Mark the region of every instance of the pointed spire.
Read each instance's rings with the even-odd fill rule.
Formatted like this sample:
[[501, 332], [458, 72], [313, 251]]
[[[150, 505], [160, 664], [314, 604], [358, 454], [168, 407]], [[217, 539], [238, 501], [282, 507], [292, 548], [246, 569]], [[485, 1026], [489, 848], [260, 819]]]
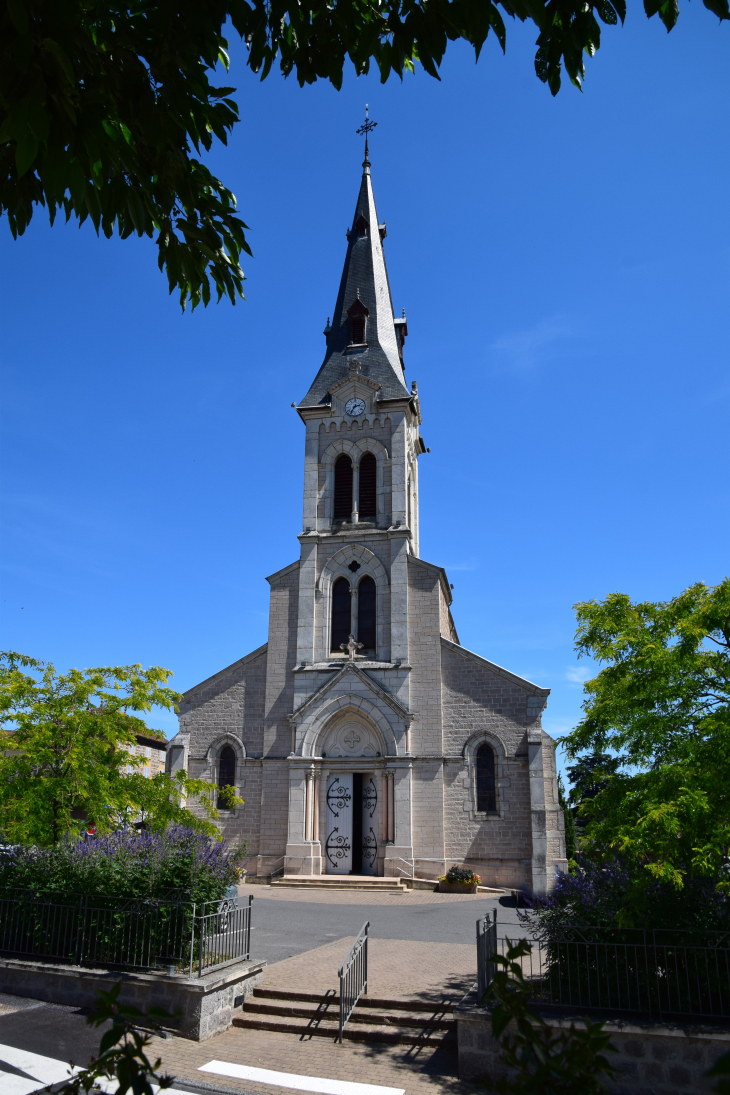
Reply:
[[364, 133], [366, 139], [362, 178], [351, 227], [347, 232], [348, 247], [337, 299], [330, 327], [328, 322], [326, 357], [315, 380], [300, 406], [312, 406], [329, 401], [329, 389], [349, 374], [348, 366], [354, 354], [361, 364], [362, 375], [380, 384], [379, 399], [410, 398], [406, 387], [396, 328], [403, 320], [395, 321], [383, 248], [386, 224], [379, 224], [372, 187], [367, 137], [377, 123], [370, 121], [366, 114], [366, 123], [357, 131]]

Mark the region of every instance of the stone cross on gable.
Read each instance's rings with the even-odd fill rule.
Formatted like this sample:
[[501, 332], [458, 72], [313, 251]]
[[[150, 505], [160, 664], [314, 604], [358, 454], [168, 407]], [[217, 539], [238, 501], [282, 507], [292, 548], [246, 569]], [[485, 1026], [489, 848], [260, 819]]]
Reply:
[[349, 656], [349, 661], [354, 661], [357, 651], [362, 648], [364, 644], [357, 642], [352, 634], [350, 634], [347, 643], [341, 643], [340, 647], [343, 651], [347, 651]]

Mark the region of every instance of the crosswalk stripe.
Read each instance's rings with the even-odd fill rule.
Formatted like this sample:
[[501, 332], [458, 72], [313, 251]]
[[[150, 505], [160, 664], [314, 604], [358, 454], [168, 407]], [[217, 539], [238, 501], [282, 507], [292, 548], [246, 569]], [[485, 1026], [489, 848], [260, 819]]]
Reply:
[[199, 1068], [198, 1071], [211, 1072], [220, 1075], [326, 1095], [405, 1095], [405, 1089], [401, 1089], [389, 1087], [286, 1073], [214, 1060]]
[[0, 1066], [4, 1062], [28, 1074], [43, 1085], [54, 1083], [69, 1078], [69, 1065], [61, 1061], [14, 1047], [0, 1044]]
[[0, 1085], [2, 1089], [3, 1095], [31, 1095], [32, 1092], [37, 1092], [43, 1089], [44, 1084], [39, 1084], [38, 1080], [32, 1080], [12, 1074], [5, 1073], [0, 1070]]

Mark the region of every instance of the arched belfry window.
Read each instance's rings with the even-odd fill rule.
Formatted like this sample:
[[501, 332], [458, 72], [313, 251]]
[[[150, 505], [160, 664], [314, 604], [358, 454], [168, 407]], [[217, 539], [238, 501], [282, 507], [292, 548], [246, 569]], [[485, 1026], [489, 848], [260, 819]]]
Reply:
[[342, 653], [340, 644], [348, 642], [351, 629], [351, 601], [350, 586], [346, 578], [339, 578], [333, 583], [332, 590], [331, 641], [330, 646], [331, 652]]
[[475, 756], [477, 812], [482, 813], [496, 812], [496, 795], [495, 754], [493, 749], [488, 743], [483, 743], [478, 748]]
[[359, 497], [358, 512], [360, 518], [374, 518], [376, 514], [376, 496], [377, 462], [375, 456], [371, 453], [364, 453], [359, 465]]
[[361, 580], [358, 587], [358, 642], [363, 644], [364, 651], [375, 651], [376, 645], [376, 586], [372, 577], [364, 576]]
[[[219, 789], [229, 786], [235, 786], [236, 772], [236, 753], [230, 745], [226, 745], [222, 749], [219, 755], [218, 762], [218, 776], [217, 781]], [[219, 794], [217, 804], [218, 809], [225, 808], [229, 808]]]
[[334, 475], [334, 511], [333, 515], [335, 520], [347, 520], [351, 517], [353, 506], [353, 474], [352, 461], [348, 455], [342, 453], [335, 462]]

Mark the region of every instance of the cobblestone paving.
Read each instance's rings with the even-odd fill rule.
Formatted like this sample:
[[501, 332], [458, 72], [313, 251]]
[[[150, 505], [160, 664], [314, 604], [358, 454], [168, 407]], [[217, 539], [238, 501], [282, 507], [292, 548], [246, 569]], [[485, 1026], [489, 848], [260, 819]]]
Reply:
[[320, 1037], [301, 1039], [298, 1035], [234, 1028], [201, 1044], [175, 1038], [167, 1041], [155, 1039], [152, 1054], [161, 1056], [165, 1070], [180, 1078], [201, 1081], [218, 1086], [266, 1095], [295, 1095], [291, 1089], [198, 1072], [199, 1067], [213, 1060], [217, 1060], [309, 1076], [351, 1081], [405, 1089], [406, 1095], [469, 1094], [484, 1090], [458, 1080], [455, 1051], [431, 1047], [396, 1046], [345, 1042], [341, 1047], [335, 1041]]
[[[476, 947], [462, 944], [432, 943], [373, 938], [369, 940], [368, 974], [369, 994], [376, 997], [405, 998], [452, 1005], [463, 997], [476, 980]], [[337, 971], [355, 938], [346, 937], [269, 966], [265, 971], [262, 987], [287, 991], [325, 992], [338, 989]]]

